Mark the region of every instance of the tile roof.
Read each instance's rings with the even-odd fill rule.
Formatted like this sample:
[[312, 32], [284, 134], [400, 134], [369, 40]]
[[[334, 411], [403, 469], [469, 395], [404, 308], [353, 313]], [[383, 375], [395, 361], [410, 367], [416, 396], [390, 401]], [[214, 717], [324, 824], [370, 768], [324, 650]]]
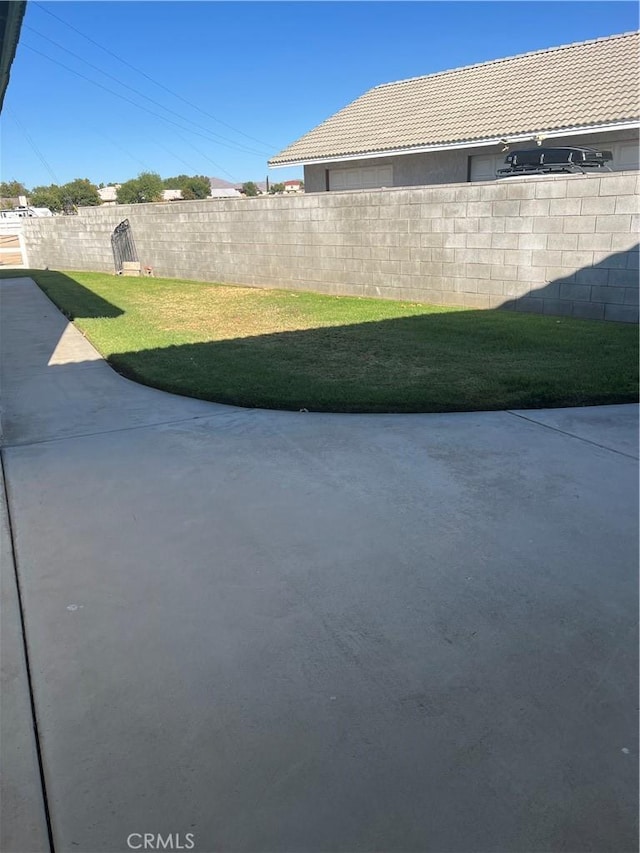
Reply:
[[432, 146], [443, 146], [517, 135], [638, 120], [640, 113], [638, 83], [639, 32], [632, 32], [534, 52], [378, 86], [372, 89], [269, 160], [270, 166], [349, 156]]

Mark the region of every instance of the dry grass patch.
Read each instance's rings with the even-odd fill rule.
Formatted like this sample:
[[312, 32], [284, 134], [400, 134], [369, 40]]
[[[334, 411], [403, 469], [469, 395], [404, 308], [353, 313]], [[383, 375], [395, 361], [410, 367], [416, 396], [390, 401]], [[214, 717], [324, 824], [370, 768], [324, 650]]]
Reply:
[[296, 310], [296, 294], [280, 291], [217, 285], [202, 285], [196, 290], [188, 288], [181, 292], [171, 292], [158, 294], [155, 290], [138, 296], [135, 303], [141, 311], [153, 310], [157, 317], [158, 326], [167, 331], [181, 330], [192, 333], [202, 340], [226, 340], [281, 331], [291, 331], [314, 328], [318, 321], [303, 311]]

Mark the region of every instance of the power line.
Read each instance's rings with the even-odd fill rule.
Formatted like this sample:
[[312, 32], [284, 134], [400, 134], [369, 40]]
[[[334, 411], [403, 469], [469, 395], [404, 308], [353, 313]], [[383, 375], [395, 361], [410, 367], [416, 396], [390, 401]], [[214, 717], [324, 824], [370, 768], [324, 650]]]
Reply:
[[[209, 141], [208, 137], [189, 128], [184, 128], [171, 120], [133, 101], [120, 93], [116, 92], [89, 78], [77, 71], [30, 46], [22, 42], [24, 47], [37, 53], [57, 65], [115, 96], [124, 100], [160, 119], [186, 131], [201, 136]], [[174, 131], [179, 138], [226, 175], [234, 181], [238, 179], [230, 173], [191, 142], [185, 139]], [[145, 169], [150, 169], [147, 165], [102, 132], [105, 138], [131, 158], [137, 162]], [[171, 156], [185, 164], [190, 169], [195, 168], [165, 146], [161, 145]], [[250, 153], [254, 153], [260, 156], [265, 156], [258, 152], [254, 152], [249, 149]], [[219, 142], [215, 144], [224, 144]]]
[[146, 171], [150, 171], [149, 165], [145, 162], [141, 160], [109, 136], [101, 129], [99, 130], [85, 122], [85, 126], [92, 130], [99, 136], [107, 141], [141, 166]]
[[[112, 79], [119, 84], [165, 110], [187, 121], [191, 120], [169, 109], [159, 102], [147, 96], [125, 83], [121, 81], [115, 76], [94, 65], [67, 48], [40, 32], [25, 24], [24, 27], [50, 42], [57, 47], [65, 51], [90, 67], [99, 72]], [[224, 173], [234, 181], [237, 179], [192, 143], [184, 139], [180, 134], [175, 134], [184, 142], [195, 150], [198, 154], [206, 159], [213, 164], [216, 168]], [[146, 170], [149, 170], [149, 166], [123, 147], [110, 138], [102, 130], [100, 134], [129, 157], [134, 160]], [[158, 144], [173, 157], [195, 171], [199, 171], [193, 165], [188, 163], [178, 155], [165, 146], [153, 140]], [[204, 126], [191, 122], [196, 126], [208, 130]], [[247, 149], [251, 153], [255, 153], [251, 149]]]
[[185, 143], [194, 149], [201, 156], [209, 162], [233, 181], [238, 183], [238, 179], [230, 173], [219, 164], [213, 160], [193, 143], [174, 131], [175, 135]]
[[86, 65], [114, 81], [119, 85], [125, 88], [160, 108], [182, 120], [187, 122], [205, 131], [212, 136], [226, 141], [237, 150], [254, 154], [264, 155], [249, 148], [241, 143], [238, 143], [228, 137], [223, 136], [219, 134], [166, 106], [162, 103], [150, 97], [134, 87], [124, 82], [116, 76], [95, 65], [76, 53], [43, 33], [28, 25], [24, 24], [23, 28], [29, 30], [75, 58]]
[[53, 179], [53, 181], [56, 185], [60, 183], [55, 173], [44, 156], [40, 151], [22, 123], [15, 114], [9, 107], [5, 106], [7, 111], [19, 128], [43, 165]]
[[165, 150], [172, 157], [180, 162], [195, 173], [198, 171], [196, 167], [189, 163], [185, 160], [156, 139], [153, 140], [153, 143]]
[[[133, 101], [120, 93], [116, 92], [89, 78], [77, 71], [23, 42], [23, 46], [42, 56], [57, 65], [115, 96], [120, 98], [162, 120], [191, 133], [201, 136], [209, 141], [208, 137], [189, 128], [185, 128], [165, 117]], [[175, 134], [221, 171], [234, 181], [237, 179], [192, 143], [184, 139], [180, 134]], [[128, 156], [140, 164], [143, 168], [148, 170], [148, 166], [120, 145], [103, 133], [104, 137]], [[161, 146], [173, 157], [181, 161], [189, 168], [194, 168], [165, 146]], [[249, 149], [250, 153], [254, 153], [260, 156], [265, 156], [258, 152], [254, 152]], [[216, 144], [225, 144], [217, 142]]]
[[[237, 150], [238, 147], [213, 139], [209, 136], [187, 127], [185, 127], [162, 115], [154, 111], [107, 87], [59, 61], [28, 44], [21, 42], [21, 46], [37, 54], [103, 90], [131, 104], [139, 110], [142, 110], [165, 122], [173, 125], [188, 133], [194, 134], [203, 138], [210, 142]], [[261, 152], [246, 149], [246, 151], [260, 157], [266, 156]]]
[[104, 51], [108, 54], [168, 93], [182, 101], [192, 108], [198, 111], [209, 118], [245, 137], [272, 150], [276, 147], [262, 140], [260, 140], [245, 133], [232, 125], [209, 113], [172, 90], [163, 84], [157, 81], [145, 72], [137, 68], [130, 63], [107, 48], [97, 42], [75, 27], [34, 0], [32, 0], [34, 5], [77, 33], [94, 45]]

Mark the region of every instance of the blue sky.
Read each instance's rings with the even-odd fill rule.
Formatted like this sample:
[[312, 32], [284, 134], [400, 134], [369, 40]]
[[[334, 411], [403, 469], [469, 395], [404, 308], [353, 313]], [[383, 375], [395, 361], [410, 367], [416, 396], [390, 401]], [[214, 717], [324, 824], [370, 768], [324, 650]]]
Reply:
[[[0, 170], [3, 180], [20, 179], [29, 187], [86, 176], [97, 183], [127, 180], [146, 168], [167, 175], [199, 173], [234, 180], [282, 180], [303, 175], [301, 168], [267, 170], [267, 159], [373, 86], [383, 83], [538, 49], [637, 29], [639, 7], [633, 2], [269, 2], [46, 2], [30, 0], [0, 122], [1, 143]], [[87, 81], [86, 77], [136, 103], [127, 102]], [[108, 54], [81, 36], [81, 32], [112, 52]], [[78, 72], [79, 76], [44, 57], [42, 53]], [[172, 124], [146, 112], [138, 104], [167, 118]], [[47, 10], [74, 27], [80, 34], [50, 15]]]

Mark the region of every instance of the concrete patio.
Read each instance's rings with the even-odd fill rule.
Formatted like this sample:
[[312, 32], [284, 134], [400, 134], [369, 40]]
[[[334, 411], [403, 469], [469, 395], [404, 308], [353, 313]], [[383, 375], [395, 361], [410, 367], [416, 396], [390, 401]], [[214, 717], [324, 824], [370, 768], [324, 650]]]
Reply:
[[9, 509], [2, 522], [2, 853], [127, 853], [147, 833], [184, 841], [189, 832], [198, 853], [568, 853], [625, 853], [637, 850], [637, 722], [638, 410], [637, 406], [435, 415], [327, 415], [240, 409], [172, 396], [118, 377], [28, 278], [1, 281], [3, 463]]

